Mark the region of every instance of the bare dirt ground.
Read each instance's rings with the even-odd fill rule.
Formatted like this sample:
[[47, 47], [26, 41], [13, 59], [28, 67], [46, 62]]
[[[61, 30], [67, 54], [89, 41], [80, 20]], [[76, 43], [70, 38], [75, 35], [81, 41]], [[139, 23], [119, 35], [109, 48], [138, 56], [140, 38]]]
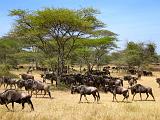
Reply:
[[[149, 86], [153, 88], [153, 91], [156, 101], [152, 101], [152, 97], [149, 97], [148, 101], [139, 101], [140, 99], [139, 95], [137, 94], [135, 98], [135, 101], [131, 101], [132, 97], [130, 93], [129, 102], [112, 102], [112, 95], [113, 94], [100, 92], [101, 99], [99, 104], [95, 103], [93, 103], [93, 99], [92, 96], [87, 96], [87, 97], [90, 102], [88, 104], [83, 97], [82, 99], [83, 103], [78, 104], [79, 98], [79, 94], [76, 94], [72, 95], [69, 90], [67, 91], [61, 91], [57, 90], [52, 92], [53, 99], [49, 99], [48, 95], [44, 98], [40, 94], [37, 99], [33, 95], [32, 99], [35, 109], [35, 111], [31, 112], [29, 107], [26, 103], [25, 107], [26, 106], [24, 110], [22, 112], [21, 107], [21, 105], [17, 104], [15, 106], [15, 112], [8, 112], [5, 106], [0, 106], [0, 120], [160, 120], [160, 113], [159, 115], [160, 107], [160, 88], [158, 88], [158, 84], [155, 81], [156, 77], [160, 76], [160, 72], [156, 72], [153, 77], [142, 77], [142, 79], [137, 83], [140, 83], [144, 85]], [[40, 77], [40, 72], [33, 72], [33, 74], [37, 80], [42, 80]], [[22, 70], [21, 70], [19, 71], [13, 71], [11, 72], [17, 74], [22, 73], [26, 72]], [[120, 101], [124, 98], [118, 94], [117, 99]], [[123, 75], [120, 73], [112, 73], [112, 75], [121, 76]], [[143, 94], [142, 95], [143, 99], [145, 99], [147, 95]], [[126, 81], [125, 83], [125, 87], [129, 87]], [[3, 87], [1, 89], [5, 90], [3, 88]], [[11, 107], [11, 105], [8, 106]]]

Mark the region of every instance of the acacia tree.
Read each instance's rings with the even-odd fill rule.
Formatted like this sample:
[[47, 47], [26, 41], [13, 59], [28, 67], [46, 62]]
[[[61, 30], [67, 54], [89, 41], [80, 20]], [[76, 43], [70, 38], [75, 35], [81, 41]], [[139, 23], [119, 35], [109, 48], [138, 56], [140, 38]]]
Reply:
[[155, 45], [152, 43], [148, 44], [140, 43], [129, 42], [127, 45], [127, 47], [124, 51], [124, 55], [126, 62], [128, 65], [129, 66], [136, 66], [141, 67], [142, 65], [146, 65], [151, 63], [153, 62], [157, 62], [158, 60], [158, 59], [155, 49]]
[[17, 43], [14, 39], [7, 37], [4, 37], [0, 38], [0, 63], [3, 64], [17, 65], [17, 60], [14, 55], [15, 53], [20, 52], [21, 48], [19, 43]]
[[10, 13], [11, 16], [16, 16], [16, 23], [14, 28], [12, 31], [12, 35], [13, 35], [22, 39], [26, 42], [31, 44], [42, 50], [43, 52], [51, 58], [57, 55], [57, 65], [58, 69], [57, 71], [57, 75], [60, 76], [62, 75], [65, 63], [65, 61], [69, 56], [74, 47], [75, 42], [77, 39], [93, 37], [100, 32], [103, 33], [108, 33], [108, 34], [112, 33], [112, 32], [105, 30], [99, 30], [105, 26], [104, 23], [97, 19], [96, 15], [100, 13], [96, 10], [92, 8], [87, 8], [78, 10], [74, 10], [59, 8], [61, 9], [51, 8], [46, 8], [42, 10], [31, 11], [21, 10], [11, 10]]
[[[80, 66], [82, 66], [82, 63], [87, 65], [88, 69], [89, 72], [96, 64], [97, 66], [98, 70], [101, 63], [102, 63], [102, 59], [104, 59], [103, 57], [109, 53], [109, 51], [116, 47], [116, 44], [115, 43], [117, 39], [116, 38], [114, 33], [112, 33], [112, 36], [107, 36], [107, 33], [106, 36], [101, 38], [89, 39], [77, 40], [75, 45], [76, 49], [75, 50], [71, 55], [72, 55], [71, 58], [72, 59], [77, 62], [78, 62]], [[73, 57], [74, 55], [74, 59]], [[81, 69], [81, 67], [79, 68]]]

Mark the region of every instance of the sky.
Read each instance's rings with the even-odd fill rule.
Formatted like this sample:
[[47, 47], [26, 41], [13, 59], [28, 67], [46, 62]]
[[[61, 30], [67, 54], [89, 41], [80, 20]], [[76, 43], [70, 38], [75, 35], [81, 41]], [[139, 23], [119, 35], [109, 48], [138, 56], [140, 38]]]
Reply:
[[99, 10], [101, 14], [97, 16], [98, 18], [106, 24], [106, 29], [118, 34], [118, 40], [119, 40], [117, 44], [120, 49], [126, 48], [125, 47], [127, 42], [132, 41], [139, 42], [150, 43], [154, 42], [156, 45], [158, 54], [160, 54], [160, 0], [1, 0], [0, 5], [0, 36], [3, 36], [7, 34], [12, 28], [12, 26], [14, 22], [14, 18], [8, 16], [9, 10], [16, 9], [26, 9], [33, 10], [42, 9], [46, 7], [62, 8], [77, 9], [89, 7], [92, 7]]

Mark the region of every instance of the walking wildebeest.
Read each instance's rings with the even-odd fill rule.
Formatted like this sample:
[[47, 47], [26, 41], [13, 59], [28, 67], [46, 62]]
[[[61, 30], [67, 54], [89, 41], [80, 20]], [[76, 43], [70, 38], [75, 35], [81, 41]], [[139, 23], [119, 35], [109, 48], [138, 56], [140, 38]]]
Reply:
[[27, 103], [31, 106], [31, 111], [35, 109], [34, 108], [31, 100], [31, 96], [23, 93], [20, 93], [15, 90], [8, 90], [4, 91], [4, 92], [0, 94], [0, 103], [1, 105], [5, 105], [6, 106], [8, 110], [10, 110], [7, 105], [10, 103], [12, 103], [12, 110], [14, 110], [14, 102], [21, 104], [22, 104], [22, 109], [24, 109], [24, 104]]
[[94, 98], [94, 102], [95, 102], [97, 98], [97, 103], [100, 99], [100, 97], [98, 89], [95, 87], [90, 87], [83, 85], [79, 85], [81, 86], [72, 86], [71, 90], [71, 94], [74, 94], [75, 92], [80, 93], [80, 99], [79, 104], [81, 101], [82, 95], [84, 95], [84, 96], [88, 103], [88, 101], [86, 95], [91, 95], [92, 94]]
[[155, 100], [152, 90], [152, 88], [151, 87], [147, 87], [140, 84], [137, 84], [133, 86], [128, 89], [131, 89], [131, 93], [133, 96], [132, 100], [134, 100], [134, 96], [138, 93], [140, 94], [141, 101], [142, 99], [141, 93], [146, 93], [147, 97], [146, 96], [146, 101], [149, 96], [149, 93], [152, 97], [154, 101]]
[[117, 102], [118, 102], [116, 98], [116, 94], [120, 94], [121, 96], [121, 93], [124, 97], [125, 98], [121, 101], [124, 101], [126, 99], [128, 102], [129, 93], [128, 89], [125, 88], [121, 86], [112, 85], [114, 86], [106, 85], [105, 86], [105, 92], [109, 92], [108, 91], [112, 93], [113, 95], [113, 103], [115, 98]]
[[[44, 96], [43, 97], [46, 95], [46, 91], [51, 99], [51, 97], [50, 86], [46, 84], [41, 82], [42, 81], [35, 81], [33, 82], [32, 91], [36, 91], [36, 96], [37, 98], [37, 94], [38, 92], [43, 90], [44, 92]], [[31, 92], [31, 94], [32, 94], [32, 93]]]

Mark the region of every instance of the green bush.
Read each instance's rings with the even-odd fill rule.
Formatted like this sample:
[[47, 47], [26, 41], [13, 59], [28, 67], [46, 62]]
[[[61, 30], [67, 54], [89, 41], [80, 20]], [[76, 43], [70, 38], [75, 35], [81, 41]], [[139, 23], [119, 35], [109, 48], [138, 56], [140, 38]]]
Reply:
[[5, 76], [6, 76], [14, 78], [18, 78], [18, 76], [13, 74], [9, 72], [11, 68], [11, 66], [7, 64], [1, 64], [0, 67], [0, 77]]

